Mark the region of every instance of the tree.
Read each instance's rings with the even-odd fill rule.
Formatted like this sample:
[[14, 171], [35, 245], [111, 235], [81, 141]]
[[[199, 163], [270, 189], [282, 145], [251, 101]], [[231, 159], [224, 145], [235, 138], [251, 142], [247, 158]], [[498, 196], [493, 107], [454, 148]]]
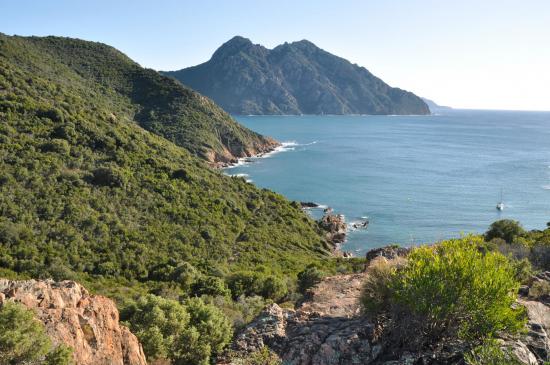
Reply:
[[523, 236], [526, 232], [518, 221], [504, 219], [492, 223], [488, 230], [485, 234], [485, 240], [490, 241], [493, 239], [498, 238], [502, 239], [508, 243], [512, 243], [519, 237]]
[[47, 335], [43, 324], [35, 319], [32, 311], [17, 303], [6, 302], [0, 306], [0, 365], [26, 364], [31, 365], [66, 365], [72, 363], [72, 350], [63, 345], [54, 347], [50, 339]]

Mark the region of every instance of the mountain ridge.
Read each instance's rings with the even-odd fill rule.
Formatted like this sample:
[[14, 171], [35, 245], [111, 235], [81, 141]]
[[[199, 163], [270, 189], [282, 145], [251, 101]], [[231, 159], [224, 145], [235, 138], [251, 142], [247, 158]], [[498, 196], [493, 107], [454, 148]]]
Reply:
[[[130, 100], [133, 105], [133, 118], [143, 128], [162, 136], [216, 166], [236, 162], [239, 157], [249, 157], [256, 154], [267, 152], [278, 146], [277, 142], [270, 138], [262, 136], [240, 125], [208, 98], [150, 69], [143, 68], [120, 51], [103, 43], [84, 41], [72, 38], [48, 36], [49, 37], [20, 37], [38, 49], [44, 58], [57, 60], [60, 68], [62, 64], [83, 78], [90, 80]], [[21, 64], [32, 68], [34, 60], [27, 62], [21, 59]]]
[[184, 84], [210, 97], [229, 113], [236, 114], [412, 114], [429, 114], [428, 106], [417, 96], [410, 92], [389, 86], [366, 69], [322, 49], [306, 39], [290, 43], [286, 42], [271, 49], [267, 48], [241, 36], [236, 36], [220, 46], [213, 54], [210, 60], [204, 63], [177, 71], [161, 72], [175, 78]]

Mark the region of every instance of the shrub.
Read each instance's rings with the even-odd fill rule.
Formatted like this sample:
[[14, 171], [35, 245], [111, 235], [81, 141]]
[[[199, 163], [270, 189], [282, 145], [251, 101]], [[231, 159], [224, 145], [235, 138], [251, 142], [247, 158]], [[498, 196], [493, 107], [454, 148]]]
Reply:
[[234, 298], [236, 299], [244, 295], [247, 296], [251, 296], [258, 295], [268, 299], [278, 300], [284, 297], [287, 293], [287, 287], [285, 282], [279, 277], [272, 275], [268, 275], [258, 272], [243, 271], [231, 275], [228, 279], [228, 285]]
[[283, 363], [278, 356], [274, 352], [270, 351], [268, 347], [264, 346], [262, 348], [252, 353], [242, 360], [242, 365], [279, 365]]
[[475, 348], [465, 355], [465, 361], [467, 365], [521, 365], [523, 363], [517, 359], [509, 349], [503, 349], [495, 340], [488, 340], [483, 344]]
[[7, 302], [0, 307], [0, 364], [4, 365], [13, 364], [30, 364], [57, 365], [64, 365], [72, 363], [72, 351], [67, 347], [62, 345], [53, 347], [42, 323], [35, 319], [32, 311], [19, 304]]
[[121, 317], [139, 339], [149, 360], [156, 360], [169, 359], [173, 364], [184, 365], [207, 365], [213, 356], [221, 352], [232, 336], [232, 329], [229, 321], [220, 310], [209, 304], [205, 304], [200, 298], [192, 298], [184, 304], [152, 295], [148, 295], [141, 298], [136, 302], [129, 303], [121, 312]]
[[170, 280], [177, 282], [183, 291], [186, 292], [190, 291], [191, 287], [193, 283], [196, 279], [198, 275], [198, 272], [194, 266], [186, 262], [184, 262], [176, 267], [170, 276]]
[[324, 273], [318, 269], [316, 265], [308, 265], [305, 269], [298, 274], [298, 289], [301, 293], [305, 293], [306, 291], [314, 286], [320, 282], [324, 275]]
[[390, 260], [381, 257], [372, 261], [367, 270], [368, 274], [364, 282], [361, 298], [361, 302], [365, 313], [370, 316], [375, 316], [390, 306], [393, 292], [391, 287], [391, 283], [398, 269], [403, 267], [405, 260], [401, 258]]
[[542, 270], [550, 270], [550, 245], [546, 244], [536, 244], [531, 250], [530, 261], [538, 268]]
[[523, 236], [526, 232], [523, 228], [519, 222], [513, 220], [506, 219], [493, 222], [485, 234], [485, 240], [490, 241], [495, 238], [499, 238], [503, 240], [508, 243], [512, 243], [519, 237]]
[[531, 262], [526, 258], [524, 258], [520, 260], [516, 260], [512, 259], [511, 262], [515, 272], [515, 276], [517, 280], [521, 283], [523, 283], [527, 281], [534, 273], [534, 271]]
[[118, 169], [114, 167], [100, 167], [93, 171], [93, 173], [91, 181], [93, 185], [101, 186], [118, 187], [125, 187], [127, 180], [123, 173]]
[[70, 146], [68, 142], [66, 140], [62, 139], [53, 139], [41, 145], [41, 150], [44, 152], [51, 152], [58, 153], [62, 155], [68, 155], [70, 152]]
[[227, 287], [224, 281], [220, 278], [212, 276], [204, 276], [199, 278], [193, 283], [191, 287], [191, 291], [192, 295], [197, 296], [207, 295], [214, 296], [231, 296], [231, 291]]
[[283, 298], [287, 294], [288, 290], [286, 284], [280, 277], [272, 275], [268, 275], [263, 281], [262, 286], [262, 292], [259, 294], [265, 298], [270, 299], [277, 301]]
[[180, 342], [180, 347], [176, 353], [178, 365], [193, 365], [197, 364], [204, 365], [208, 364], [211, 357], [221, 353], [225, 346], [232, 339], [232, 328], [230, 322], [219, 309], [212, 305], [206, 304], [199, 298], [191, 298], [186, 303], [186, 307], [190, 317], [190, 328], [185, 333]]
[[481, 253], [477, 247], [482, 243], [480, 238], [470, 236], [462, 239], [446, 241], [432, 247], [420, 247], [412, 251], [408, 258], [408, 263], [394, 278], [392, 285], [394, 292], [394, 300], [402, 309], [404, 315], [419, 318], [422, 329], [428, 337], [437, 338], [444, 334], [467, 339], [480, 339], [500, 331], [515, 332], [522, 328], [524, 323], [524, 310], [513, 308], [519, 283], [515, 278], [515, 271], [509, 260], [498, 252]]
[[137, 302], [132, 302], [121, 310], [120, 316], [122, 320], [126, 321], [131, 330], [139, 339], [146, 355], [149, 360], [169, 358], [176, 344], [176, 340], [186, 330], [189, 323], [189, 315], [184, 307], [176, 301], [162, 298], [154, 295], [148, 295], [140, 298]]
[[547, 281], [535, 281], [531, 286], [529, 290], [529, 296], [533, 298], [537, 299], [550, 296], [550, 283]]

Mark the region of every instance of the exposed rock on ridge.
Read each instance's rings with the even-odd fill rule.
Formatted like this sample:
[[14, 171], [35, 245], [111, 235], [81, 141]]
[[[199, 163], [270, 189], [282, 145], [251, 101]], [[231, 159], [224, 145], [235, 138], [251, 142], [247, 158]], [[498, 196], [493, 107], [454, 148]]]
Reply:
[[136, 337], [126, 327], [119, 324], [119, 314], [114, 302], [103, 296], [90, 295], [86, 289], [76, 282], [70, 281], [55, 282], [51, 280], [41, 281], [32, 280], [24, 281], [15, 281], [0, 279], [0, 305], [6, 300], [18, 302], [35, 311], [37, 318], [44, 323], [48, 334], [56, 343], [64, 343], [74, 349], [73, 355], [76, 365], [143, 365], [147, 364], [142, 348]]
[[260, 45], [254, 44], [248, 39], [237, 36], [225, 43], [216, 51], [208, 62], [190, 68], [164, 73], [175, 78], [212, 99], [230, 113], [243, 115], [252, 114], [430, 114], [429, 108], [423, 100], [411, 92], [391, 87], [365, 69], [346, 60], [326, 52], [307, 40], [282, 44], [270, 50]]
[[[380, 333], [380, 329], [360, 314], [359, 301], [363, 280], [368, 276], [368, 269], [364, 274], [342, 275], [325, 278], [309, 292], [308, 299], [295, 310], [284, 309], [275, 304], [270, 305], [250, 324], [238, 335], [232, 345], [233, 357], [221, 359], [218, 364], [239, 364], [239, 358], [244, 357], [261, 349], [265, 346], [278, 355], [284, 364], [301, 365], [325, 365], [370, 364], [382, 365], [443, 364], [464, 364], [463, 355], [467, 349], [463, 343], [446, 342], [433, 344], [433, 348], [417, 353], [399, 353], [388, 347]], [[518, 302], [526, 307], [529, 320], [526, 334], [516, 338], [504, 338], [500, 340], [503, 346], [512, 350], [521, 363], [528, 365], [542, 365], [548, 360], [550, 344], [548, 333], [550, 326], [550, 307], [543, 302], [522, 295]], [[549, 275], [540, 275], [532, 280], [545, 280], [550, 277]], [[374, 260], [387, 260], [383, 255], [375, 255]]]

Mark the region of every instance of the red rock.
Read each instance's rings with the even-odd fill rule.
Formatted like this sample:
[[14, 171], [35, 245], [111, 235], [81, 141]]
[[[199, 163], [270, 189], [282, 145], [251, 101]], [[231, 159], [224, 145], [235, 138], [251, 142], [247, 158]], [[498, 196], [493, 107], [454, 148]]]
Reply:
[[5, 279], [0, 279], [0, 303], [9, 300], [21, 303], [35, 311], [37, 318], [45, 324], [46, 330], [54, 343], [63, 343], [73, 348], [73, 354], [76, 365], [143, 365], [147, 364], [142, 348], [136, 337], [125, 327], [119, 324], [119, 313], [113, 301], [105, 297], [96, 295], [90, 295], [88, 291], [78, 283], [71, 281], [55, 282], [51, 280], [39, 281], [34, 280], [20, 281], [13, 281]]

